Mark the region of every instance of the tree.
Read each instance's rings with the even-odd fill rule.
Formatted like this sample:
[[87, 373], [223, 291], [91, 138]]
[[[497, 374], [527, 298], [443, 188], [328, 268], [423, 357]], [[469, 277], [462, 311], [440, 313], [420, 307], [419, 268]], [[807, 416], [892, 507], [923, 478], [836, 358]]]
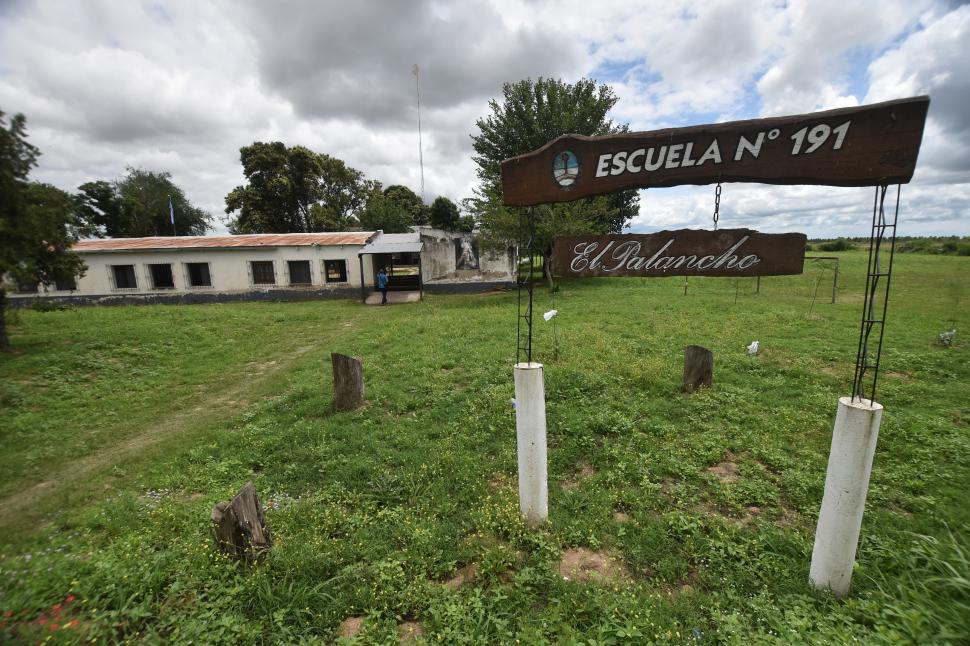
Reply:
[[[504, 248], [511, 244], [522, 244], [527, 236], [521, 225], [524, 209], [506, 207], [502, 204], [501, 161], [534, 150], [563, 134], [597, 136], [626, 131], [628, 127], [615, 124], [606, 116], [618, 99], [609, 86], [596, 84], [593, 79], [580, 79], [574, 86], [557, 79], [536, 79], [504, 84], [502, 104], [493, 99], [489, 104], [491, 114], [476, 121], [480, 134], [472, 137], [480, 184], [474, 197], [465, 203], [481, 227], [483, 247]], [[636, 189], [607, 196], [585, 198], [573, 202], [535, 207], [536, 233], [534, 249], [548, 260], [555, 234], [618, 233], [638, 211], [639, 199]]]
[[90, 228], [91, 234], [97, 237], [125, 237], [125, 221], [124, 202], [119, 193], [115, 184], [104, 180], [84, 183], [80, 185], [76, 197], [76, 203], [78, 212]]
[[82, 184], [76, 197], [77, 209], [89, 235], [115, 237], [169, 236], [173, 234], [169, 204], [171, 200], [175, 222], [174, 233], [178, 235], [202, 235], [211, 228], [211, 215], [191, 204], [182, 190], [172, 182], [170, 172], [156, 172], [128, 167], [124, 177], [116, 182], [98, 181]]
[[456, 231], [459, 224], [460, 216], [458, 207], [448, 198], [444, 196], [439, 196], [433, 203], [430, 210], [430, 222], [433, 227], [450, 231]]
[[392, 185], [384, 189], [385, 198], [394, 206], [407, 212], [410, 217], [411, 224], [416, 225], [424, 225], [428, 223], [430, 214], [428, 206], [424, 204], [421, 198], [408, 187], [401, 185]]
[[390, 196], [377, 185], [372, 188], [366, 201], [366, 205], [360, 216], [360, 226], [367, 231], [382, 230], [386, 233], [403, 233], [408, 231], [413, 221], [413, 214], [393, 198], [393, 194]]
[[343, 230], [354, 225], [356, 217], [364, 207], [374, 183], [365, 179], [363, 173], [348, 166], [342, 161], [324, 154], [316, 153], [302, 146], [287, 147], [281, 142], [256, 142], [239, 150], [247, 185], [234, 188], [226, 197], [226, 214], [237, 214], [229, 220], [229, 230], [234, 233], [275, 233]]
[[3, 242], [0, 246], [0, 350], [8, 350], [10, 345], [6, 325], [6, 290], [12, 286], [39, 283], [47, 284], [76, 277], [83, 274], [84, 266], [79, 256], [70, 250], [78, 224], [72, 197], [51, 185], [27, 182], [29, 171], [36, 163], [40, 151], [27, 141], [26, 120], [22, 114], [15, 115], [7, 126], [0, 110], [0, 238]]

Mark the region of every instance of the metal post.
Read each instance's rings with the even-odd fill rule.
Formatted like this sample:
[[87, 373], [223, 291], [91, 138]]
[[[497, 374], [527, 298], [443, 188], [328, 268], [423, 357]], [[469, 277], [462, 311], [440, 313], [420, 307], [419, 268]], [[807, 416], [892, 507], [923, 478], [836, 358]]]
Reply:
[[834, 276], [832, 292], [832, 298], [831, 303], [834, 304], [836, 303], [836, 294], [838, 285], [839, 271], [839, 262], [837, 259], [836, 262], [834, 272]]
[[841, 397], [839, 402], [832, 440], [823, 497], [817, 527], [810, 570], [810, 583], [817, 589], [829, 589], [837, 596], [844, 596], [848, 593], [861, 527], [872, 465], [883, 409], [879, 404], [853, 397]]
[[515, 364], [514, 371], [516, 410], [517, 455], [520, 510], [529, 525], [536, 526], [548, 521], [548, 489], [546, 425], [543, 370], [542, 364], [529, 362]]

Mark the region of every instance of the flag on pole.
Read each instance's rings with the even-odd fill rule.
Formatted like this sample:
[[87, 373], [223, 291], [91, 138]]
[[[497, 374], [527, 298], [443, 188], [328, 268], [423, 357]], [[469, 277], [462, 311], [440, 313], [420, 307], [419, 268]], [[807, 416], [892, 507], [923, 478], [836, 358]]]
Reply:
[[174, 210], [172, 202], [171, 197], [169, 197], [169, 201], [170, 217], [171, 223], [174, 227], [175, 222], [174, 221]]

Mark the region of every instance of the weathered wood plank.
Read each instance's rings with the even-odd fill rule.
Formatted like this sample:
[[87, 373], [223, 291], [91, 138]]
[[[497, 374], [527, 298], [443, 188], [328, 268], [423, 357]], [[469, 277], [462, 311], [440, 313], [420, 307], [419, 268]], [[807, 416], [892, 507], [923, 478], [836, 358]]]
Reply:
[[683, 391], [692, 393], [703, 387], [711, 387], [713, 382], [713, 353], [704, 347], [695, 345], [685, 346], [685, 354], [683, 380]]
[[802, 274], [807, 236], [800, 233], [764, 234], [748, 229], [729, 229], [714, 231], [682, 229], [651, 234], [630, 234], [591, 236], [559, 236], [555, 238], [552, 259], [552, 270], [555, 276], [751, 276]]
[[336, 353], [331, 353], [334, 389], [334, 409], [343, 411], [356, 409], [364, 404], [364, 387], [362, 363], [360, 359]]
[[910, 182], [915, 168], [930, 98], [923, 96], [875, 104], [799, 115], [594, 137], [565, 134], [533, 152], [506, 160], [502, 164], [503, 199], [506, 205], [523, 206], [566, 201], [628, 189], [722, 182], [755, 182], [769, 184], [812, 184], [838, 186], [867, 186]]
[[209, 517], [214, 524], [213, 532], [216, 542], [220, 549], [236, 559], [252, 563], [261, 561], [272, 545], [272, 538], [253, 484], [248, 481], [230, 502], [219, 502], [213, 508]]

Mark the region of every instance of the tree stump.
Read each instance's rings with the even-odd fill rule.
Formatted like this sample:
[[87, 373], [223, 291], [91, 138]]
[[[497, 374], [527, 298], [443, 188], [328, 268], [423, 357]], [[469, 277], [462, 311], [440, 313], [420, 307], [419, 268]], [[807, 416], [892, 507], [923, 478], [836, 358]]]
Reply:
[[695, 345], [685, 346], [683, 380], [683, 390], [688, 393], [693, 393], [701, 387], [712, 387], [713, 362], [713, 352], [703, 347]]
[[334, 388], [334, 409], [339, 410], [353, 410], [364, 404], [364, 388], [362, 364], [360, 359], [339, 354], [331, 353]]
[[263, 510], [259, 502], [254, 485], [249, 481], [230, 502], [219, 502], [211, 511], [211, 519], [214, 524], [213, 533], [217, 544], [221, 550], [237, 560], [244, 560], [250, 563], [262, 561], [272, 544], [272, 539], [265, 521]]

